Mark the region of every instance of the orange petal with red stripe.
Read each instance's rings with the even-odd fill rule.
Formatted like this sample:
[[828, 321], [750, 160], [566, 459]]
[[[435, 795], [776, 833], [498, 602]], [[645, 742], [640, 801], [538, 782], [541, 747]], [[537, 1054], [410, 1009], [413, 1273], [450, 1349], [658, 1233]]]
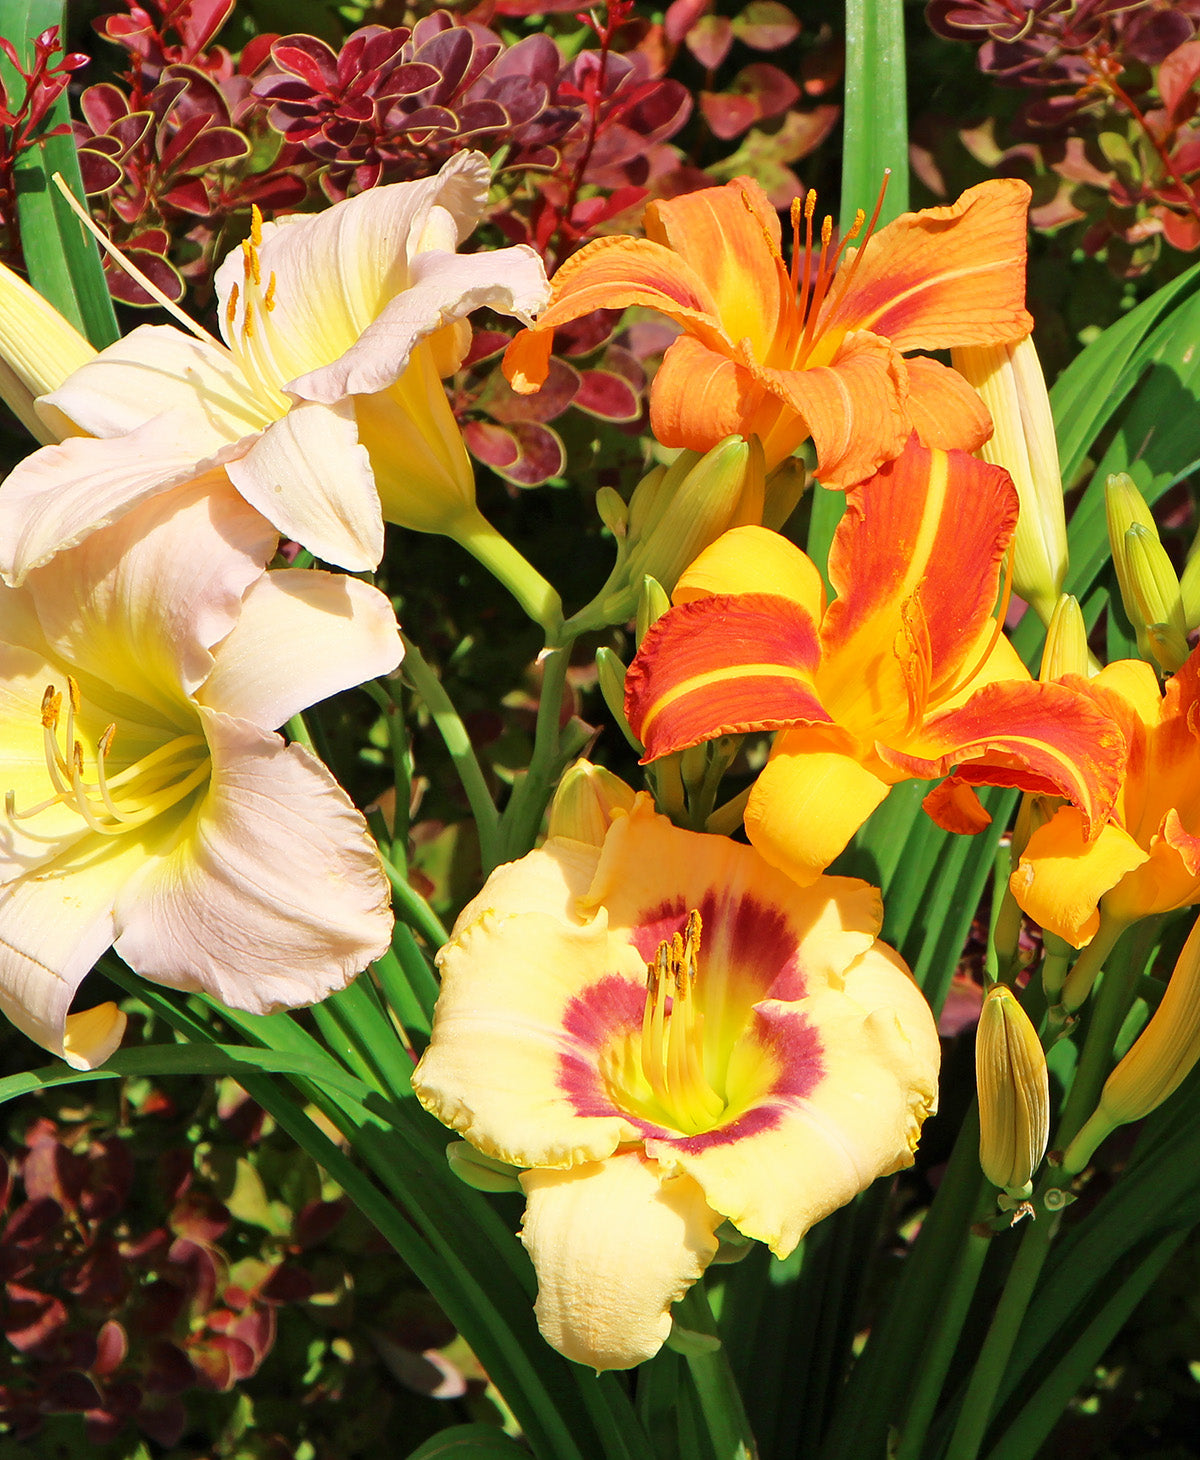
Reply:
[[812, 687], [819, 654], [817, 631], [811, 616], [793, 601], [771, 594], [716, 595], [670, 609], [648, 632], [626, 676], [626, 712], [634, 732], [646, 745], [647, 761], [725, 734], [777, 728], [796, 721], [826, 723], [830, 719]]

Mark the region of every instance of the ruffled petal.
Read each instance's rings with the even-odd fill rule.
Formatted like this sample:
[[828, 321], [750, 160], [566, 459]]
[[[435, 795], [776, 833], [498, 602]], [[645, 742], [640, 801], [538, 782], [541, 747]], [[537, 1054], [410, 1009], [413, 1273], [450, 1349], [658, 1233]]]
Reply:
[[1124, 829], [1110, 823], [1088, 842], [1081, 816], [1074, 807], [1061, 807], [1049, 821], [1033, 833], [1008, 884], [1019, 906], [1040, 925], [1078, 948], [1090, 942], [1099, 928], [1099, 900], [1130, 873], [1147, 862], [1147, 854]]
[[302, 402], [266, 430], [244, 457], [227, 465], [228, 475], [241, 494], [285, 535], [297, 541], [321, 559], [352, 572], [372, 570], [382, 558], [384, 535], [380, 504], [368, 453], [360, 442], [353, 404], [348, 400], [332, 406]]
[[[656, 439], [666, 446], [706, 452], [730, 435], [757, 435], [763, 440], [766, 470], [771, 470], [810, 434], [804, 420], [769, 394], [756, 371], [686, 333], [674, 341], [668, 348], [651, 388], [651, 426]], [[781, 430], [781, 413], [786, 411], [790, 421], [791, 431]], [[767, 451], [767, 436], [775, 437]]]
[[[763, 369], [760, 377], [765, 387], [799, 415], [813, 439], [817, 458], [816, 476], [827, 487], [842, 488], [861, 481], [901, 451], [911, 429], [905, 409], [906, 379], [904, 364], [887, 341], [865, 331], [846, 336], [831, 363], [797, 370]], [[768, 466], [783, 458], [777, 455]]]
[[89, 534], [114, 523], [134, 507], [174, 487], [212, 473], [237, 448], [227, 448], [206, 459], [202, 453], [213, 445], [210, 439], [202, 446], [189, 435], [187, 418], [180, 412], [157, 416], [126, 435], [107, 440], [77, 437], [39, 450], [19, 464], [5, 480], [0, 491], [0, 576], [11, 585], [19, 585], [29, 572], [83, 541]]
[[1016, 340], [1031, 332], [1034, 322], [1024, 307], [1027, 219], [1030, 188], [1018, 179], [994, 179], [967, 190], [954, 204], [901, 215], [883, 228], [842, 265], [822, 315], [821, 328], [867, 329], [887, 338], [901, 351]]
[[679, 577], [672, 599], [677, 605], [717, 594], [765, 593], [791, 599], [818, 624], [825, 613], [826, 599], [824, 581], [812, 560], [781, 534], [759, 526], [749, 525], [731, 529], [706, 548]]
[[372, 188], [321, 213], [297, 215], [263, 225], [259, 247], [233, 251], [221, 264], [215, 277], [223, 334], [230, 345], [243, 359], [248, 374], [274, 389], [336, 361], [353, 347], [390, 302], [411, 285], [413, 260], [423, 247], [461, 243], [481, 217], [492, 174], [485, 158], [478, 152], [457, 153], [432, 177]]
[[924, 446], [941, 450], [977, 451], [993, 435], [993, 422], [987, 407], [979, 395], [958, 372], [928, 357], [919, 356], [907, 358], [908, 388], [906, 407], [913, 431]]
[[355, 578], [307, 570], [280, 570], [265, 573], [253, 583], [243, 600], [237, 623], [216, 650], [213, 670], [196, 695], [198, 702], [270, 730], [279, 729], [293, 714], [332, 695], [397, 668], [404, 652], [392, 606], [384, 594]]
[[268, 522], [243, 501], [219, 472], [152, 498], [29, 575], [26, 583], [50, 648], [79, 678], [85, 697], [105, 703], [124, 695], [135, 720], [157, 710], [167, 725], [194, 718], [187, 696], [210, 674], [213, 662], [211, 649], [236, 623], [243, 596], [276, 548], [277, 535]]
[[812, 688], [820, 653], [816, 627], [809, 615], [794, 601], [767, 594], [721, 594], [677, 606], [658, 620], [647, 634], [626, 678], [626, 712], [634, 732], [646, 744], [648, 760], [724, 734], [779, 727], [795, 721], [828, 722], [829, 718]]
[[203, 992], [228, 1006], [259, 1013], [316, 1002], [342, 987], [389, 946], [392, 925], [387, 884], [363, 818], [325, 767], [307, 752], [247, 723], [201, 708], [213, 766], [208, 790], [181, 826], [174, 846], [148, 863], [139, 879], [117, 897], [115, 950], [139, 974], [174, 988]]
[[670, 200], [651, 202], [646, 210], [644, 225], [647, 238], [666, 246], [709, 287], [725, 335], [736, 343], [746, 340], [755, 359], [765, 362], [776, 338], [796, 312], [794, 293], [781, 257], [779, 216], [759, 184], [750, 178], [739, 178], [724, 186], [699, 190]]
[[657, 1159], [664, 1173], [682, 1172], [694, 1178], [709, 1203], [745, 1235], [766, 1242], [777, 1257], [786, 1257], [811, 1227], [881, 1177], [911, 1164], [923, 1120], [936, 1109], [940, 1050], [931, 1009], [896, 954], [877, 944], [846, 970], [843, 988], [822, 990], [792, 1005], [771, 1001], [760, 1004], [734, 1061], [770, 1062], [779, 1068], [771, 1092], [740, 1125], [735, 1140], [706, 1137], [646, 1141], [647, 1153]]
[[538, 1273], [537, 1318], [542, 1334], [552, 1346], [572, 1360], [599, 1370], [629, 1368], [654, 1356], [671, 1332], [671, 1308], [703, 1273], [717, 1251], [715, 1232], [722, 1218], [709, 1208], [697, 1184], [686, 1176], [663, 1180], [653, 1163], [633, 1151], [565, 1171], [528, 1171], [520, 1178], [528, 1200], [521, 1237]]
[[972, 695], [962, 707], [933, 715], [899, 746], [877, 747], [880, 758], [891, 767], [915, 778], [935, 778], [958, 764], [960, 777], [973, 783], [1003, 785], [1065, 797], [1081, 810], [1087, 836], [1106, 819], [1113, 806], [1125, 766], [1126, 742], [1117, 723], [1108, 717], [1093, 698], [1062, 685], [1031, 683], [990, 683]]
[[[646, 966], [633, 949], [610, 940], [603, 913], [587, 923], [571, 925], [543, 912], [513, 913], [497, 901], [464, 926], [461, 921], [438, 959], [442, 980], [432, 1040], [414, 1074], [413, 1087], [421, 1104], [487, 1154], [515, 1165], [565, 1168], [604, 1158], [639, 1133], [607, 1096], [597, 1099], [596, 1064], [607, 1039], [641, 1026]], [[486, 983], [477, 976], [482, 965], [488, 968]]]
[[845, 847], [852, 836], [887, 795], [892, 785], [867, 768], [847, 737], [808, 727], [797, 727], [778, 735], [770, 760], [753, 787], [745, 815], [746, 832], [757, 852], [801, 885], [813, 882]]
[[531, 248], [523, 246], [464, 255], [439, 251], [418, 254], [412, 262], [409, 286], [386, 302], [355, 342], [333, 362], [289, 381], [285, 388], [297, 398], [332, 404], [350, 394], [370, 394], [387, 388], [404, 372], [414, 346], [438, 330], [485, 306], [528, 323], [546, 304], [550, 291], [541, 257]]
[[554, 328], [601, 309], [622, 309], [635, 305], [651, 308], [667, 316], [714, 351], [732, 355], [735, 342], [724, 331], [718, 313], [718, 304], [704, 277], [668, 248], [652, 240], [615, 236], [594, 240], [564, 262], [551, 281], [551, 301], [534, 326], [518, 335], [505, 353], [503, 370], [513, 389], [526, 394], [539, 388], [546, 375]]
[[829, 575], [837, 595], [822, 623], [823, 660], [819, 686], [833, 717], [865, 737], [890, 738], [890, 727], [909, 722], [914, 696], [920, 707], [936, 705], [958, 682], [978, 654], [978, 641], [996, 603], [1000, 565], [1017, 520], [1018, 500], [1007, 473], [960, 452], [930, 451], [911, 438], [900, 455], [848, 496], [847, 509], [835, 533], [829, 556]]
[[173, 326], [140, 326], [108, 347], [38, 403], [55, 408], [86, 434], [104, 439], [124, 435], [173, 410], [186, 425], [178, 430], [180, 442], [193, 441], [196, 460], [261, 429], [285, 409], [288, 402], [273, 392], [264, 397], [255, 393], [234, 356], [215, 342], [198, 339]]

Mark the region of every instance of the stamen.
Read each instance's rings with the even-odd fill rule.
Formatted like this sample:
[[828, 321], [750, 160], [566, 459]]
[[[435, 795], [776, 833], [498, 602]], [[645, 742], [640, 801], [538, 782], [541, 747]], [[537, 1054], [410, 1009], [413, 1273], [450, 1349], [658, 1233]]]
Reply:
[[[647, 994], [643, 1014], [641, 1058], [642, 1072], [662, 1110], [676, 1128], [692, 1134], [711, 1127], [725, 1110], [725, 1102], [710, 1085], [702, 1067], [703, 1019], [694, 1001], [701, 933], [701, 916], [694, 908], [689, 914], [683, 931], [660, 943], [652, 962], [647, 965]], [[668, 988], [671, 993], [671, 1008], [666, 1007]]]
[[251, 243], [256, 250], [262, 246], [262, 214], [257, 205], [252, 204], [251, 217]]
[[232, 334], [236, 317], [238, 299], [240, 294], [238, 283], [234, 281], [227, 301], [225, 317], [228, 331]]
[[[876, 203], [862, 243], [850, 263], [842, 289], [847, 288], [852, 280], [880, 215], [891, 174], [891, 169], [885, 169]], [[856, 224], [864, 215], [860, 208], [856, 216]], [[854, 236], [853, 230], [850, 237]]]
[[273, 270], [269, 275], [268, 286], [263, 299], [263, 303], [265, 308], [268, 313], [274, 309], [275, 305], [275, 296], [277, 281], [275, 272]]

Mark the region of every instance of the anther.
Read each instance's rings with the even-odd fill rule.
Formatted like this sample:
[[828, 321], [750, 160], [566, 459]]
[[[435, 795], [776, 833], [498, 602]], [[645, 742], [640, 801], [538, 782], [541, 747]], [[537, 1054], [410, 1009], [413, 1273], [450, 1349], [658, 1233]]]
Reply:
[[53, 685], [48, 685], [43, 695], [41, 705], [41, 721], [44, 729], [53, 731], [57, 730], [62, 700], [61, 694], [55, 691]]
[[239, 287], [236, 280], [232, 285], [226, 306], [226, 322], [228, 330], [232, 332], [235, 323], [239, 293]]
[[275, 306], [275, 296], [277, 280], [275, 272], [273, 271], [269, 275], [268, 285], [263, 300], [264, 307], [268, 312], [272, 311]]

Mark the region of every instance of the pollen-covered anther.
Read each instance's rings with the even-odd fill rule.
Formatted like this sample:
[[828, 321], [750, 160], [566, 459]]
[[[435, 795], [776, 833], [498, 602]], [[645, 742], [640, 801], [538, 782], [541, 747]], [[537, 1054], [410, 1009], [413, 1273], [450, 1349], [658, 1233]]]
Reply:
[[693, 909], [688, 915], [683, 931], [660, 943], [653, 960], [647, 964], [647, 979], [640, 1055], [643, 1074], [660, 1107], [677, 1129], [689, 1133], [710, 1129], [725, 1111], [726, 1103], [708, 1081], [703, 1064], [703, 1016], [695, 1003], [702, 925], [699, 912]]

